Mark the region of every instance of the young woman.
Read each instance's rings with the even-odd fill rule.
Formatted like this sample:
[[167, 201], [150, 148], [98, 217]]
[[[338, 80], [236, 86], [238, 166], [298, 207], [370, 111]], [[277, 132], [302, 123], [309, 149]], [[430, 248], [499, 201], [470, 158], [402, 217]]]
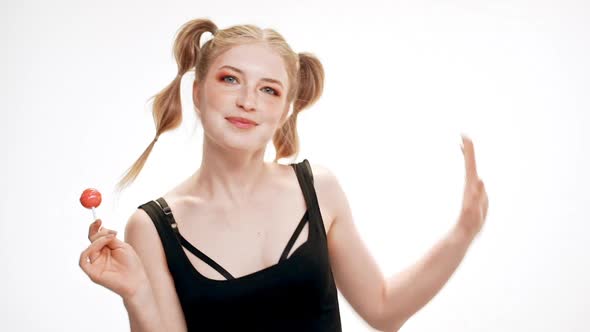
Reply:
[[[354, 224], [346, 197], [333, 174], [325, 168], [304, 161], [288, 165], [278, 164], [278, 159], [297, 155], [297, 115], [316, 101], [322, 93], [324, 74], [321, 62], [311, 54], [294, 52], [277, 32], [248, 25], [236, 26], [221, 30], [210, 20], [198, 19], [186, 23], [179, 31], [174, 47], [179, 75], [154, 99], [155, 138], [121, 181], [121, 187], [130, 184], [139, 173], [153, 146], [161, 134], [178, 126], [181, 122], [180, 79], [187, 71], [194, 68], [193, 100], [204, 131], [202, 163], [195, 173], [160, 198], [141, 205], [130, 218], [125, 229], [125, 242], [116, 238], [114, 231], [102, 228], [100, 219], [89, 226], [90, 246], [80, 254], [80, 267], [95, 282], [121, 295], [128, 312], [132, 331], [341, 331], [337, 288], [367, 324], [379, 330], [396, 331], [440, 290], [456, 269], [485, 220], [488, 202], [483, 183], [477, 175], [472, 141], [463, 137], [466, 177], [463, 206], [457, 222], [423, 259], [396, 276], [385, 278], [359, 236]], [[265, 149], [271, 138], [277, 151], [274, 162], [264, 162]], [[201, 34], [209, 31], [214, 37], [200, 47]]]

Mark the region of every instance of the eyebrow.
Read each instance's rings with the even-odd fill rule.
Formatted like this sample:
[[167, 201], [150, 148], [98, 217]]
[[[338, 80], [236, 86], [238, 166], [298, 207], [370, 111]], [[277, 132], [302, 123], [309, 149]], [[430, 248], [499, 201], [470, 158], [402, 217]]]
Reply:
[[[243, 71], [235, 67], [227, 65], [225, 65], [223, 66], [218, 68], [218, 70], [226, 68], [230, 69], [239, 73], [243, 75], [244, 73]], [[283, 88], [283, 84], [278, 80], [270, 78], [263, 78], [260, 80], [265, 81], [277, 84]]]

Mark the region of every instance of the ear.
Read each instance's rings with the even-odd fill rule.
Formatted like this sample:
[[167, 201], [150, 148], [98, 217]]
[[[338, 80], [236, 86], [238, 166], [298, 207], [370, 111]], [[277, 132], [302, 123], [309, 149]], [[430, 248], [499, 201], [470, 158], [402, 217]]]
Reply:
[[193, 91], [192, 95], [193, 99], [193, 103], [195, 110], [198, 114], [200, 117], [200, 106], [199, 89], [199, 85], [197, 81], [195, 79], [193, 82]]

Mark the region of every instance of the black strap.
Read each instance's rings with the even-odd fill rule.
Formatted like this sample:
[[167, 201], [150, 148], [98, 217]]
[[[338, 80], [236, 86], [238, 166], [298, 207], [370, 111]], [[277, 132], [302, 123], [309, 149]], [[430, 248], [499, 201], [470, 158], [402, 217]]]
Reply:
[[300, 163], [303, 165], [304, 169], [304, 173], [309, 179], [311, 184], [313, 185], [314, 182], [312, 169], [310, 164], [308, 160], [306, 159], [305, 159]]
[[232, 275], [223, 268], [217, 263], [205, 254], [200, 251], [189, 242], [181, 235], [179, 233], [181, 244], [188, 250], [203, 261], [209, 265], [222, 275], [227, 279], [236, 279]]
[[180, 235], [178, 228], [178, 226], [173, 216], [170, 208], [167, 203], [163, 198], [164, 197], [159, 197], [156, 201], [159, 205], [165, 215], [166, 219], [174, 232], [178, 235]]
[[301, 162], [296, 164], [291, 164], [295, 169], [300, 186], [303, 192], [304, 197], [308, 208], [309, 216], [315, 222], [319, 223], [323, 233], [327, 238], [326, 232], [321, 214], [317, 197], [314, 186], [314, 180], [312, 170], [309, 161], [306, 159]]
[[152, 221], [159, 235], [166, 256], [167, 264], [171, 272], [179, 270], [178, 262], [182, 262], [184, 253], [180, 250], [177, 250], [178, 242], [174, 232], [172, 232], [170, 227], [166, 223], [164, 216], [160, 207], [155, 201], [150, 201], [138, 207], [146, 212]]
[[317, 204], [317, 200], [314, 189], [313, 184], [313, 176], [311, 173], [311, 169], [306, 159], [300, 163], [294, 164], [291, 165], [295, 168], [296, 175], [306, 203], [308, 210], [312, 215], [316, 213], [314, 211]]
[[192, 245], [192, 244], [181, 235], [178, 229], [178, 226], [175, 220], [171, 210], [165, 199], [161, 197], [156, 200], [165, 216], [168, 222], [175, 234], [179, 243], [196, 256], [203, 261], [209, 265], [217, 271], [227, 279], [234, 279], [234, 277], [217, 263], [205, 254]]
[[292, 235], [279, 260], [279, 262], [287, 259], [290, 252], [295, 242], [305, 225], [308, 221], [308, 211], [306, 211], [306, 212], [300, 221], [297, 227]]

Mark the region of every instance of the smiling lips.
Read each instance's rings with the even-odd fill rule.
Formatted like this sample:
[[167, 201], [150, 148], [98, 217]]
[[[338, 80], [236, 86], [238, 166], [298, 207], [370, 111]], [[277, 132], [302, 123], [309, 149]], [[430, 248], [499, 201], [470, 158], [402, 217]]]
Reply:
[[237, 117], [227, 117], [226, 120], [227, 120], [235, 126], [242, 129], [254, 127], [258, 125], [257, 123], [251, 120], [245, 118]]

